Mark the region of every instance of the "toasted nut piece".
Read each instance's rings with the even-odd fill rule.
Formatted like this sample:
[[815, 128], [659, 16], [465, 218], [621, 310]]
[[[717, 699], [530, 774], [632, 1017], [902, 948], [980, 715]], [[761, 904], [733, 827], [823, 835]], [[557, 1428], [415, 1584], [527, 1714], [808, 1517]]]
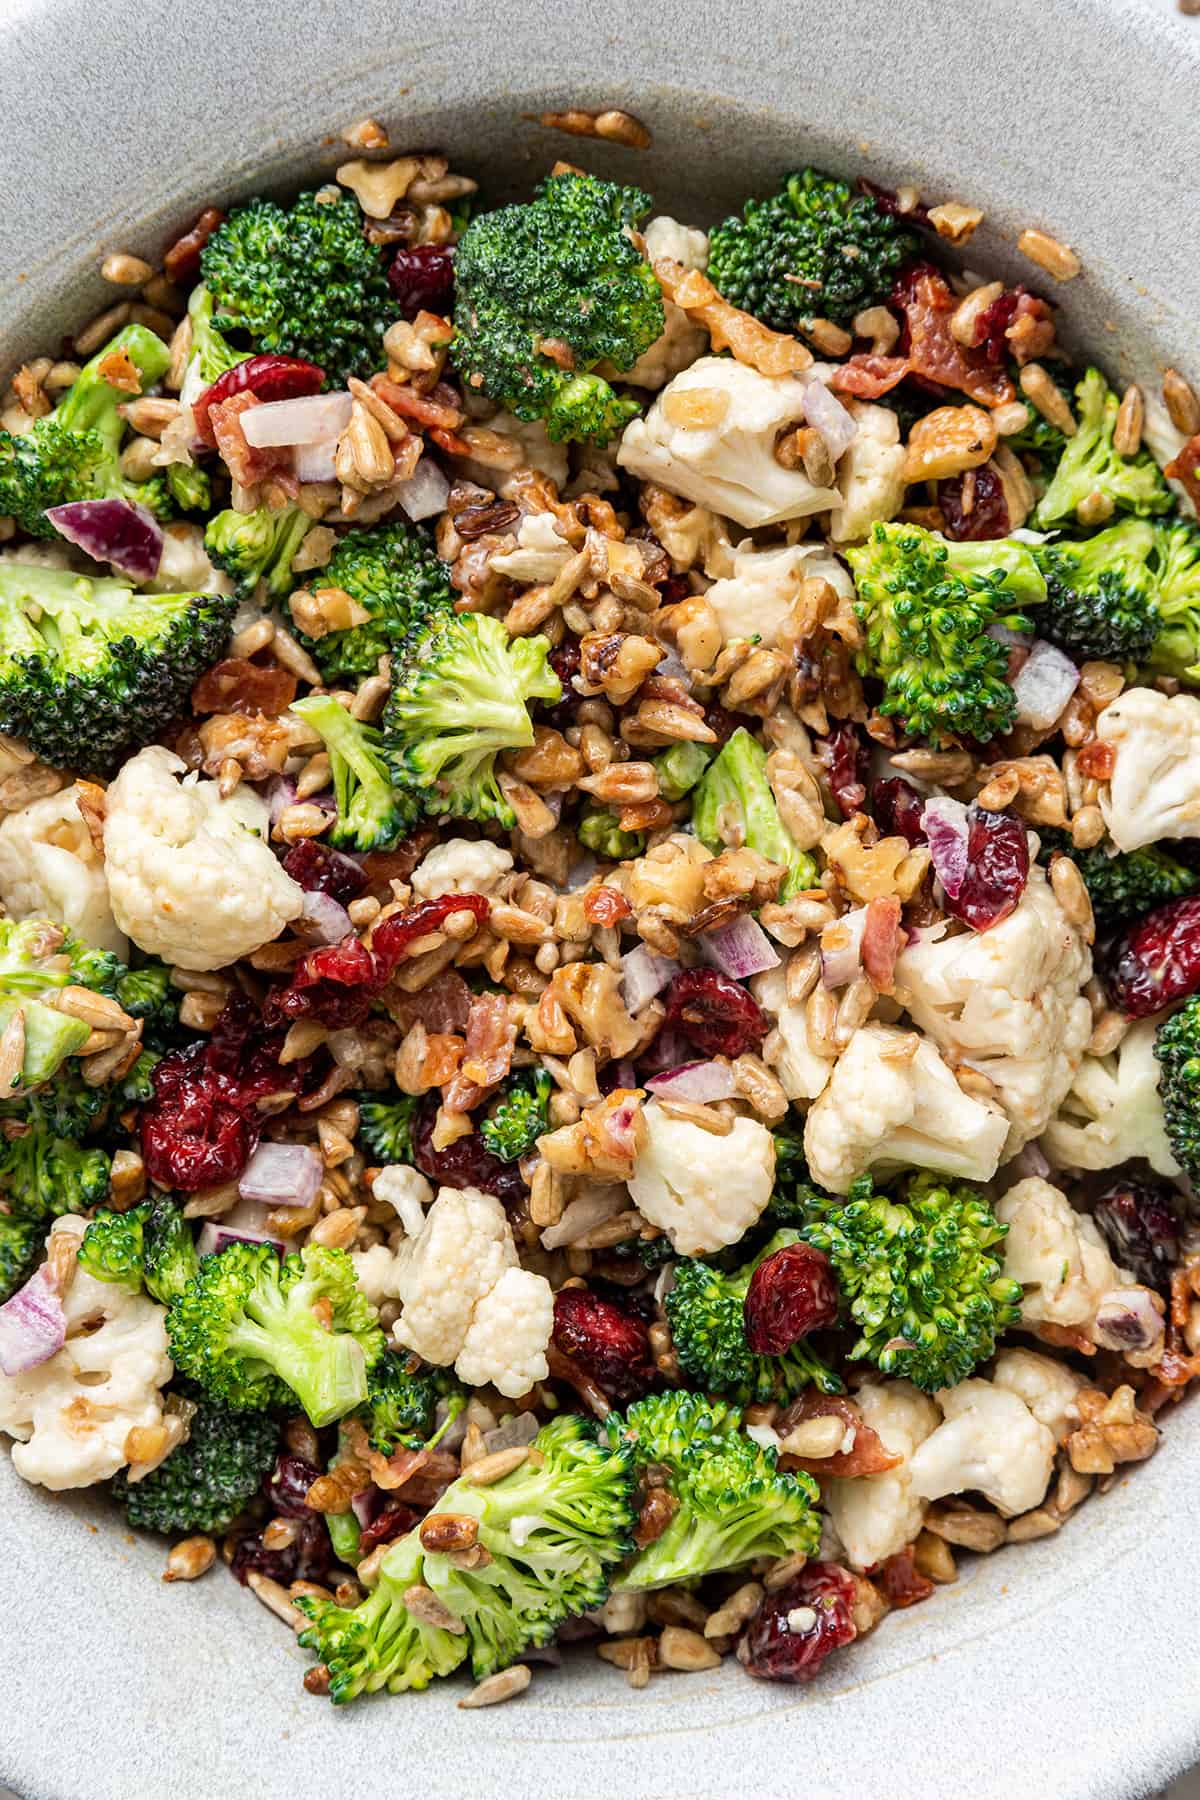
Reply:
[[904, 472], [906, 481], [938, 480], [979, 466], [988, 460], [997, 445], [997, 430], [991, 418], [982, 408], [967, 405], [940, 407], [916, 421], [910, 432]]
[[1057, 280], [1064, 282], [1079, 276], [1082, 269], [1081, 261], [1074, 251], [1050, 234], [1038, 228], [1026, 228], [1017, 239], [1017, 249]]
[[1171, 367], [1164, 372], [1162, 384], [1163, 399], [1173, 425], [1189, 439], [1200, 432], [1200, 402], [1188, 381], [1175, 368]]
[[914, 1564], [918, 1571], [939, 1584], [953, 1583], [958, 1573], [954, 1558], [947, 1541], [927, 1531], [921, 1531], [914, 1545]]
[[523, 1464], [529, 1457], [529, 1446], [513, 1446], [479, 1458], [470, 1464], [469, 1479], [471, 1485], [484, 1486], [493, 1484]]
[[1040, 1507], [1010, 1521], [1007, 1528], [1008, 1541], [1014, 1543], [1028, 1542], [1057, 1532], [1063, 1523], [1062, 1519], [1045, 1507]]
[[154, 273], [152, 266], [143, 259], [128, 253], [112, 253], [103, 259], [100, 272], [103, 279], [111, 284], [122, 287], [141, 287]]
[[459, 1709], [472, 1709], [503, 1703], [523, 1693], [530, 1685], [532, 1678], [530, 1667], [518, 1662], [482, 1680], [467, 1696], [458, 1702]]
[[763, 1599], [764, 1589], [756, 1580], [744, 1584], [725, 1600], [720, 1608], [709, 1615], [704, 1627], [705, 1637], [721, 1637], [735, 1634], [756, 1612]]
[[1141, 446], [1145, 412], [1144, 398], [1141, 389], [1135, 384], [1130, 384], [1126, 389], [1119, 408], [1113, 434], [1113, 443], [1117, 453], [1123, 457], [1131, 457], [1137, 454]]
[[212, 1538], [206, 1535], [196, 1535], [183, 1540], [175, 1545], [169, 1553], [163, 1578], [164, 1582], [189, 1581], [197, 1579], [213, 1566], [216, 1558], [216, 1546]]
[[432, 1590], [419, 1582], [404, 1590], [403, 1603], [407, 1611], [422, 1622], [457, 1635], [465, 1634], [466, 1625], [445, 1606]]
[[246, 1578], [246, 1583], [262, 1604], [295, 1631], [302, 1630], [308, 1622], [293, 1604], [286, 1589], [278, 1582], [256, 1571], [250, 1571]]
[[995, 1550], [1005, 1541], [1006, 1531], [1004, 1523], [996, 1514], [975, 1509], [960, 1503], [948, 1505], [935, 1505], [926, 1516], [925, 1530], [953, 1544], [984, 1553]]
[[658, 1654], [662, 1667], [686, 1671], [695, 1671], [719, 1666], [722, 1657], [699, 1632], [678, 1625], [667, 1625], [659, 1637]]
[[852, 323], [855, 336], [870, 339], [869, 350], [876, 355], [888, 354], [899, 338], [899, 325], [893, 313], [886, 306], [878, 305], [863, 310], [856, 315]]
[[1047, 421], [1057, 427], [1068, 437], [1074, 436], [1077, 428], [1075, 419], [1067, 402], [1061, 391], [1042, 365], [1036, 362], [1029, 362], [1021, 369], [1019, 379], [1022, 391]]
[[434, 1512], [426, 1515], [419, 1528], [419, 1536], [423, 1548], [432, 1553], [443, 1553], [453, 1550], [469, 1549], [476, 1544], [478, 1533], [478, 1521], [473, 1515], [441, 1512]]
[[930, 209], [928, 216], [939, 236], [956, 245], [968, 242], [985, 217], [981, 209], [956, 202], [947, 202]]

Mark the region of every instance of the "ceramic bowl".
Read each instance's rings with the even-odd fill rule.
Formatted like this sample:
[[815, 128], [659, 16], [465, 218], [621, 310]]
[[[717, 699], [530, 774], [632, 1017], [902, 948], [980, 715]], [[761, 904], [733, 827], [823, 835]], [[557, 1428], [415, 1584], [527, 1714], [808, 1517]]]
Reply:
[[[156, 253], [201, 206], [333, 169], [337, 131], [368, 112], [387, 123], [395, 146], [443, 146], [494, 195], [525, 188], [560, 154], [649, 187], [668, 210], [703, 221], [803, 161], [920, 186], [988, 209], [971, 253], [982, 267], [1041, 280], [1012, 249], [1021, 227], [1036, 222], [1079, 250], [1086, 274], [1059, 293], [1068, 331], [1119, 376], [1156, 384], [1166, 361], [1197, 371], [1200, 22], [1180, 18], [1166, 0], [859, 0], [851, 9], [799, 0], [509, 0], [406, 0], [313, 0], [303, 9], [266, 0], [6, 0], [0, 12], [0, 114], [6, 121], [0, 230], [0, 359], [4, 372], [111, 299], [95, 271], [109, 248]], [[1200, 1567], [1193, 1516], [1200, 1410], [1170, 1418], [1162, 1451], [1053, 1538], [972, 1563], [927, 1606], [898, 1615], [806, 1691], [759, 1684], [731, 1665], [712, 1675], [662, 1677], [640, 1694], [585, 1655], [506, 1708], [461, 1714], [457, 1689], [366, 1701], [340, 1714], [300, 1689], [306, 1658], [282, 1626], [219, 1570], [191, 1589], [162, 1585], [163, 1544], [131, 1537], [96, 1497], [56, 1498], [22, 1484], [0, 1454], [4, 1558], [0, 1776], [28, 1800], [338, 1800], [399, 1793], [435, 1800], [682, 1797], [885, 1796], [887, 1800], [1106, 1800], [1152, 1793], [1200, 1753]], [[627, 106], [653, 126], [654, 148], [644, 155], [545, 134], [525, 115], [566, 104]]]

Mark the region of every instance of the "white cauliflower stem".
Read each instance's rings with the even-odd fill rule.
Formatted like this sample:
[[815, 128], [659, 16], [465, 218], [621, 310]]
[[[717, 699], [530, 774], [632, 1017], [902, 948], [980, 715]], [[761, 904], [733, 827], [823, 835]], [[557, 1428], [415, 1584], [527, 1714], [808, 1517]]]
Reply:
[[936, 1395], [945, 1420], [919, 1447], [911, 1460], [912, 1491], [931, 1501], [947, 1495], [977, 1490], [1008, 1518], [1035, 1508], [1044, 1497], [1052, 1471], [1056, 1447], [1054, 1433], [1037, 1419], [1016, 1391], [974, 1377]]
[[993, 1381], [996, 1386], [1014, 1392], [1021, 1398], [1037, 1420], [1051, 1430], [1056, 1442], [1061, 1444], [1079, 1422], [1077, 1395], [1087, 1382], [1065, 1363], [1024, 1348], [1003, 1350], [995, 1359]]
[[848, 599], [854, 596], [853, 582], [842, 564], [822, 545], [805, 544], [760, 549], [747, 539], [732, 551], [733, 574], [715, 581], [704, 596], [717, 615], [725, 641], [757, 638], [766, 649], [775, 647], [797, 601], [802, 581], [809, 578], [823, 578]]
[[116, 924], [141, 948], [190, 971], [221, 968], [273, 940], [302, 910], [303, 890], [287, 876], [267, 845], [268, 817], [265, 802], [244, 784], [223, 800], [216, 782], [192, 776], [181, 782], [185, 764], [162, 746], [148, 746], [127, 762], [108, 789], [104, 831], [105, 865]]
[[1132, 1026], [1114, 1052], [1102, 1058], [1085, 1055], [1057, 1117], [1051, 1120], [1041, 1141], [1048, 1160], [1056, 1167], [1088, 1170], [1107, 1169], [1135, 1158], [1145, 1158], [1157, 1173], [1171, 1178], [1180, 1172], [1167, 1140], [1159, 1088], [1160, 1067], [1154, 1055], [1156, 1024], [1150, 1019]]
[[803, 1005], [790, 1002], [787, 995], [787, 966], [782, 964], [755, 977], [750, 982], [751, 991], [758, 1003], [776, 1023], [764, 1042], [763, 1055], [782, 1086], [788, 1099], [815, 1099], [827, 1084], [834, 1066], [832, 1061], [817, 1054], [809, 1046], [806, 1013]]
[[987, 1181], [995, 1171], [1007, 1132], [1005, 1120], [995, 1108], [964, 1093], [934, 1046], [915, 1033], [880, 1024], [860, 1027], [835, 1065], [827, 1086], [809, 1110], [804, 1135], [806, 1157], [815, 1182], [835, 1193], [847, 1193], [855, 1179], [869, 1171], [912, 1167], [929, 1169], [968, 1180]]
[[0, 823], [0, 902], [10, 917], [21, 919], [42, 915], [61, 922], [93, 946], [128, 958], [128, 942], [113, 918], [103, 860], [82, 817], [74, 790], [69, 788], [29, 804]]
[[[668, 384], [645, 417], [632, 420], [622, 438], [617, 462], [637, 477], [655, 482], [751, 529], [818, 512], [837, 502], [837, 490], [816, 487], [801, 470], [786, 470], [773, 456], [778, 434], [804, 417], [806, 383], [792, 376], [768, 377], [732, 359], [701, 357]], [[698, 393], [705, 397], [698, 405], [712, 423], [691, 423], [687, 396]]]
[[842, 400], [856, 422], [857, 432], [839, 463], [837, 478], [839, 500], [831, 512], [830, 535], [835, 542], [856, 542], [866, 537], [874, 523], [893, 520], [904, 499], [906, 451], [900, 440], [899, 420], [891, 409], [854, 400]]
[[945, 936], [934, 926], [899, 955], [894, 973], [897, 989], [916, 1024], [937, 1042], [953, 1064], [966, 1064], [991, 1079], [1010, 1125], [1006, 1157], [1040, 1134], [1072, 1084], [1092, 1028], [1091, 1007], [1081, 990], [1092, 975], [1091, 955], [1078, 929], [1069, 921], [1040, 867], [1034, 865], [1019, 904], [1007, 918], [986, 931]]
[[1120, 851], [1129, 852], [1164, 838], [1200, 837], [1200, 699], [1184, 693], [1169, 697], [1155, 689], [1133, 686], [1102, 711], [1096, 725], [1097, 738], [1115, 751], [1115, 764], [1109, 781], [1100, 790], [1100, 806], [1108, 832]]
[[911, 1461], [914, 1453], [938, 1426], [940, 1414], [933, 1400], [904, 1380], [865, 1382], [853, 1396], [865, 1423], [878, 1434], [885, 1450], [904, 1459], [893, 1469], [869, 1476], [823, 1481], [823, 1501], [853, 1568], [863, 1572], [902, 1549], [919, 1534], [928, 1503], [912, 1490]]
[[673, 1117], [652, 1099], [644, 1109], [646, 1138], [628, 1185], [631, 1198], [645, 1218], [665, 1231], [680, 1256], [703, 1255], [737, 1242], [759, 1218], [770, 1198], [774, 1180], [775, 1150], [772, 1134], [754, 1119], [738, 1118], [726, 1136], [716, 1136], [685, 1119]]
[[[693, 322], [681, 308], [664, 296], [665, 328], [660, 336], [619, 379], [631, 385], [656, 390], [695, 361], [707, 348], [708, 336], [704, 329]], [[651, 263], [664, 258], [679, 262], [685, 269], [704, 270], [708, 260], [708, 238], [703, 231], [685, 226], [667, 215], [660, 215], [649, 222], [644, 231], [648, 259]]]

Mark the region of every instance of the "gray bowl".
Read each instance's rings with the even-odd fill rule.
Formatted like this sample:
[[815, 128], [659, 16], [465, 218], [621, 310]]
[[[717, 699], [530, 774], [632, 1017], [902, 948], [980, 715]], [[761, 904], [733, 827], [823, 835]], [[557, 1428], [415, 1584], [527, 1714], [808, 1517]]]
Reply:
[[[686, 6], [588, 0], [477, 0], [246, 5], [245, 1], [9, 0], [0, 27], [0, 112], [7, 121], [0, 231], [0, 313], [6, 370], [112, 299], [94, 272], [102, 251], [129, 248], [154, 256], [201, 205], [333, 168], [338, 146], [320, 141], [369, 111], [388, 124], [394, 145], [444, 146], [494, 194], [527, 185], [559, 154], [645, 184], [685, 219], [711, 217], [798, 161], [861, 171], [988, 208], [971, 256], [982, 266], [1036, 277], [1011, 247], [1022, 226], [1036, 222], [1079, 249], [1087, 274], [1061, 293], [1069, 329], [1118, 375], [1156, 383], [1166, 361], [1197, 371], [1200, 26], [1149, 0], [860, 0], [849, 10], [805, 0], [693, 0]], [[192, 1588], [162, 1586], [164, 1545], [131, 1537], [94, 1497], [54, 1498], [22, 1484], [0, 1454], [5, 1553], [0, 1775], [30, 1800], [289, 1800], [419, 1792], [425, 1800], [675, 1797], [884, 1795], [889, 1800], [1102, 1800], [1153, 1793], [1200, 1754], [1200, 1569], [1192, 1519], [1200, 1411], [1168, 1418], [1164, 1448], [1054, 1538], [976, 1562], [925, 1607], [897, 1615], [805, 1692], [756, 1683], [731, 1665], [712, 1676], [664, 1676], [640, 1694], [585, 1655], [506, 1708], [461, 1716], [457, 1689], [364, 1702], [340, 1714], [300, 1690], [305, 1658], [282, 1626], [219, 1571]], [[521, 115], [566, 104], [627, 106], [653, 125], [655, 148], [644, 156], [545, 134]]]

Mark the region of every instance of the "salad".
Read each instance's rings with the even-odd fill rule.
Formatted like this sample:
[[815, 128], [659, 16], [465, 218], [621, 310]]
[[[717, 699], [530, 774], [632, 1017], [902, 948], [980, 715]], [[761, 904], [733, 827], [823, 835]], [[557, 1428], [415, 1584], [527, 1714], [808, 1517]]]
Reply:
[[[167, 1539], [165, 1580], [192, 1581], [222, 1562], [313, 1654], [304, 1687], [339, 1704], [468, 1674], [462, 1706], [509, 1700], [573, 1643], [623, 1670], [630, 1685], [735, 1658], [755, 1678], [804, 1683], [887, 1618], [956, 1579], [960, 1558], [1054, 1534], [1156, 1445], [1200, 1361], [1200, 845], [1200, 403], [1176, 370], [1150, 394], [1060, 342], [1056, 296], [1081, 262], [1040, 228], [1022, 234], [1028, 286], [969, 269], [978, 209], [803, 168], [711, 230], [658, 213], [650, 194], [558, 162], [524, 202], [496, 207], [440, 155], [398, 154], [366, 119], [327, 186], [204, 212], [155, 265], [122, 252], [102, 264], [117, 299], [60, 357], [36, 356], [14, 374], [0, 417], [0, 1418], [18, 1475], [53, 1492], [96, 1486], [132, 1527]], [[650, 136], [630, 115], [566, 113], [542, 123], [639, 150]]]

